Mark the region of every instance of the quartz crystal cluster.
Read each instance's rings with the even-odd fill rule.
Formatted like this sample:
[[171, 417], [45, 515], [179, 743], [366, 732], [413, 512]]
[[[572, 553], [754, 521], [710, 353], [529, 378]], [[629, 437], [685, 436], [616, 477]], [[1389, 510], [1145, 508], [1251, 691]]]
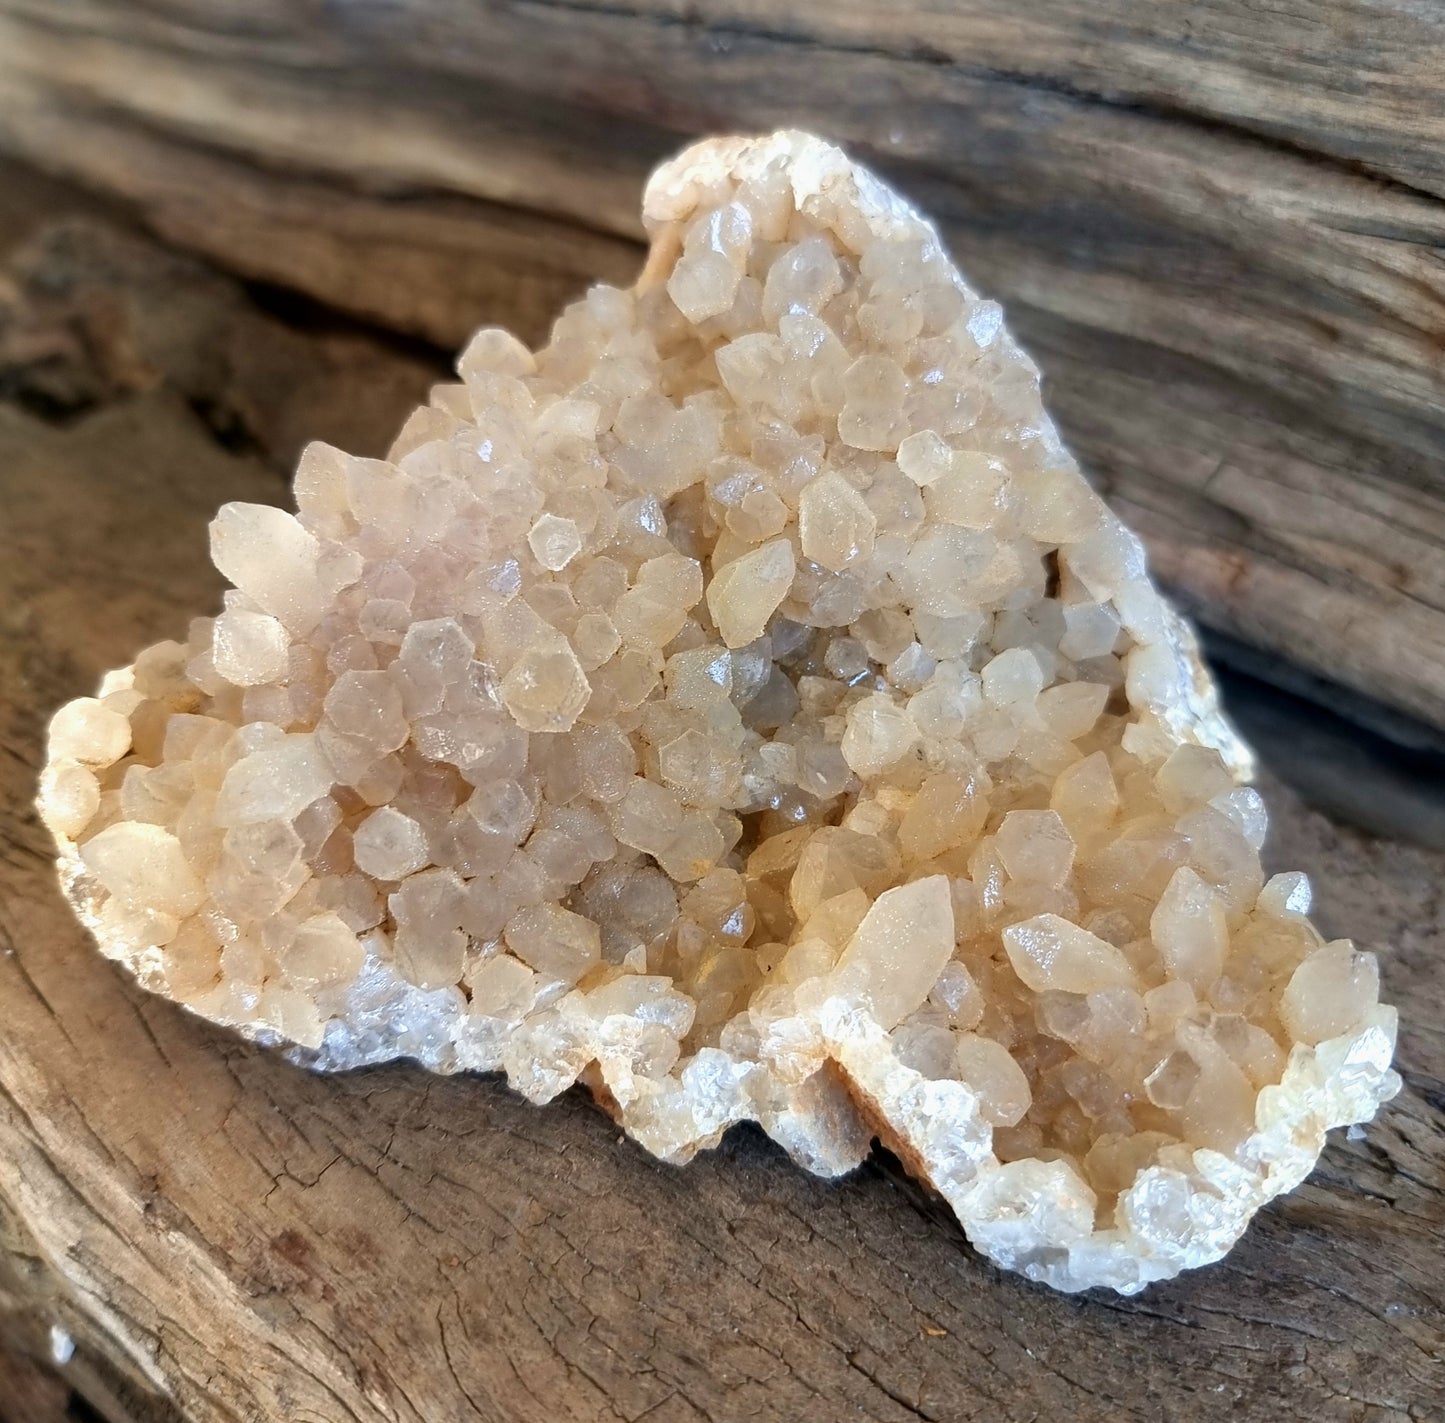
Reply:
[[1303, 875], [1261, 875], [1265, 812], [1185, 626], [1149, 583], [1140, 544], [1089, 490], [1041, 406], [1037, 371], [948, 260], [933, 229], [876, 179], [816, 138], [790, 133], [700, 144], [656, 173], [644, 198], [652, 252], [635, 290], [598, 287], [564, 313], [538, 354], [500, 330], [481, 331], [381, 461], [311, 446], [294, 479], [297, 511], [228, 504], [211, 527], [214, 562], [232, 584], [222, 608], [56, 714], [40, 798], [72, 900], [101, 945], [153, 990], [330, 1069], [408, 1055], [436, 1071], [496, 1070], [537, 1103], [580, 1081], [651, 1152], [680, 1163], [742, 1119], [756, 1120], [810, 1171], [844, 1173], [880, 1138], [947, 1200], [984, 1254], [1055, 1287], [1132, 1290], [1227, 1251], [1257, 1207], [1310, 1171], [1330, 1126], [1365, 1119], [1393, 1092], [1394, 1011], [1378, 1004], [1375, 960], [1311, 927]]

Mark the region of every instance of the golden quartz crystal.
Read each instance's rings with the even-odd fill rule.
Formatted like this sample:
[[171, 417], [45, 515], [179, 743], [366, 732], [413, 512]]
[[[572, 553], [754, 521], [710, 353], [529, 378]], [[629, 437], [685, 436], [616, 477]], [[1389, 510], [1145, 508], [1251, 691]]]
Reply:
[[1303, 875], [1261, 875], [1265, 812], [1188, 629], [1148, 581], [1141, 545], [1090, 491], [1041, 405], [1037, 370], [951, 264], [930, 224], [837, 149], [802, 133], [701, 142], [656, 172], [643, 199], [652, 252], [633, 291], [598, 287], [565, 311], [539, 353], [497, 329], [481, 331], [381, 461], [310, 446], [294, 480], [298, 513], [233, 503], [211, 525], [214, 562], [233, 584], [219, 616], [202, 618], [55, 715], [40, 800], [72, 902], [103, 948], [153, 990], [326, 1070], [410, 1056], [435, 1072], [496, 1071], [537, 1103], [583, 1079], [628, 1133], [664, 1160], [684, 1162], [739, 1120], [756, 1120], [810, 1171], [845, 1173], [880, 1139], [949, 1202], [978, 1250], [1058, 1289], [1140, 1287], [1223, 1255], [1259, 1206], [1309, 1173], [1330, 1127], [1366, 1119], [1393, 1093], [1394, 1010], [1379, 1005], [1374, 958], [1316, 934]]

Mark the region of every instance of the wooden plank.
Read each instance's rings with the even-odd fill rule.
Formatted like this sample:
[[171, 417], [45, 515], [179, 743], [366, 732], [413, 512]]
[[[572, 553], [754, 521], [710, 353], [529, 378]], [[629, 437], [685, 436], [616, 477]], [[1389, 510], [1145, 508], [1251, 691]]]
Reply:
[[9, 1351], [0, 1344], [0, 1423], [66, 1423], [66, 1409], [71, 1391], [53, 1374], [24, 1355]]
[[1278, 9], [1238, 0], [1140, 5], [1114, 0], [867, 5], [858, 0], [777, 7], [754, 0], [490, 3], [438, 0], [314, 7], [268, 3], [0, 0], [0, 146], [128, 201], [153, 227], [252, 278], [277, 283], [449, 349], [479, 320], [505, 321], [535, 340], [562, 298], [596, 276], [625, 281], [636, 263], [637, 195], [648, 166], [693, 133], [801, 122], [853, 146], [938, 217], [958, 258], [983, 288], [1001, 297], [1045, 368], [1058, 417], [1098, 482], [1147, 535], [1160, 573], [1204, 623], [1434, 724], [1445, 727], [1445, 144], [1445, 15], [1402, 0], [1316, 0]]
[[[0, 399], [0, 1004], [0, 1325], [19, 1319], [37, 1342], [58, 1322], [76, 1346], [66, 1377], [113, 1423], [258, 1423], [262, 1420], [723, 1423], [816, 1420], [1108, 1420], [1405, 1423], [1445, 1411], [1445, 1111], [1441, 897], [1445, 855], [1336, 828], [1273, 784], [1277, 862], [1316, 874], [1323, 925], [1382, 949], [1387, 994], [1404, 1005], [1402, 1097], [1354, 1141], [1337, 1135], [1309, 1184], [1267, 1210], [1225, 1262], [1130, 1299], [1062, 1297], [991, 1269], [970, 1251], [948, 1214], [880, 1158], [840, 1184], [808, 1178], [758, 1133], [739, 1132], [683, 1170], [652, 1161], [576, 1093], [543, 1110], [527, 1106], [493, 1079], [438, 1079], [404, 1064], [327, 1079], [309, 1075], [138, 990], [95, 952], [59, 897], [47, 841], [30, 806], [48, 713], [150, 639], [174, 634], [220, 591], [206, 555], [205, 522], [223, 498], [281, 499], [283, 448], [293, 432], [401, 358], [353, 331], [353, 360], [333, 362], [328, 385], [300, 383], [239, 443], [212, 410], [252, 407], [243, 365], [198, 400], [193, 332], [229, 331], [258, 357], [327, 342], [251, 307], [235, 286], [130, 238], [68, 224], [66, 242], [40, 231], [10, 263], [32, 354], [64, 388], [99, 392], [85, 409], [37, 414]], [[112, 351], [145, 351], [148, 383], [117, 379], [132, 363], [86, 362], [45, 333], [96, 329], [109, 311]], [[37, 388], [21, 358], [0, 320], [0, 363], [14, 392]]]

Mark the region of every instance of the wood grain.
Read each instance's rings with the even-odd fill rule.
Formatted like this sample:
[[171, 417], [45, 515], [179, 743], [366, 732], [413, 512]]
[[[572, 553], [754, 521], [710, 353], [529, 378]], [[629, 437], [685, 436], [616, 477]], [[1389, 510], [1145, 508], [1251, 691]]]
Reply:
[[1053, 409], [1102, 488], [1148, 538], [1159, 573], [1205, 624], [1438, 726], [1445, 720], [1445, 10], [1407, 0], [1301, 0], [1279, 7], [1238, 0], [1038, 0], [1034, 3], [817, 0], [781, 7], [759, 0], [351, 0], [345, 5], [219, 0], [0, 0], [0, 146], [126, 201], [151, 227], [239, 272], [450, 349], [480, 320], [504, 321], [536, 339], [562, 299], [595, 277], [626, 281], [637, 264], [637, 193], [650, 164], [696, 133], [802, 123], [852, 146], [939, 218], [957, 257], [979, 285], [1002, 298], [1049, 379]]
[[71, 1392], [59, 1378], [26, 1355], [10, 1351], [0, 1346], [0, 1423], [66, 1423], [65, 1412]]
[[52, 708], [219, 597], [203, 529], [223, 498], [281, 499], [288, 433], [383, 368], [404, 385], [403, 356], [357, 331], [324, 385], [298, 383], [238, 440], [226, 411], [259, 409], [253, 362], [198, 374], [190, 332], [238, 332], [262, 367], [335, 340], [254, 308], [235, 285], [133, 238], [74, 222], [31, 234], [11, 262], [10, 324], [0, 314], [0, 616], [0, 1333], [43, 1343], [53, 1322], [76, 1342], [65, 1376], [110, 1423], [562, 1423], [735, 1423], [1080, 1420], [1417, 1423], [1445, 1413], [1445, 1109], [1444, 854], [1342, 831], [1269, 784], [1276, 815], [1275, 861], [1316, 875], [1324, 927], [1381, 948], [1387, 994], [1403, 1006], [1403, 1095], [1356, 1140], [1337, 1135], [1308, 1185], [1265, 1211], [1225, 1262], [1129, 1299], [1062, 1297], [993, 1270], [969, 1250], [951, 1217], [881, 1157], [834, 1185], [804, 1175], [759, 1133], [740, 1130], [684, 1170], [657, 1164], [576, 1093], [543, 1110], [527, 1106], [493, 1079], [438, 1079], [405, 1064], [329, 1078], [311, 1076], [138, 990], [90, 946], [55, 887], [50, 847], [30, 805]]

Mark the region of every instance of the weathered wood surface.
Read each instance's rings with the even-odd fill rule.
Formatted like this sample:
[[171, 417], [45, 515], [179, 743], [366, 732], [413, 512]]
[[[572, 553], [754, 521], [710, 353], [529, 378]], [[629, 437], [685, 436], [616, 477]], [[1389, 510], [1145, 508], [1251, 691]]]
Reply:
[[66, 1423], [66, 1409], [73, 1395], [64, 1382], [26, 1354], [7, 1350], [0, 1344], [0, 1423]]
[[859, 0], [632, 0], [365, 0], [297, 5], [285, 0], [0, 0], [0, 146], [129, 201], [155, 229], [235, 269], [450, 348], [483, 317], [541, 335], [561, 298], [595, 277], [627, 280], [637, 264], [637, 193], [648, 166], [694, 133], [803, 123], [853, 146], [940, 218], [956, 254], [981, 287], [1001, 297], [1049, 376], [1053, 409], [1100, 484], [1150, 541], [1156, 567], [1198, 617], [1282, 658], [1445, 727], [1445, 9], [1413, 0], [1311, 0], [1275, 7], [1244, 0], [967, 0], [876, 5]]
[[[1381, 949], [1388, 994], [1402, 1005], [1404, 1094], [1355, 1141], [1338, 1135], [1309, 1184], [1265, 1212], [1226, 1262], [1130, 1299], [1061, 1297], [991, 1269], [968, 1249], [952, 1219], [880, 1159], [838, 1185], [803, 1175], [758, 1133], [739, 1133], [683, 1171], [652, 1161], [579, 1096], [532, 1109], [491, 1079], [439, 1079], [405, 1065], [333, 1078], [312, 1077], [139, 991], [95, 952], [59, 897], [46, 838], [30, 806], [49, 711], [218, 596], [203, 526], [223, 498], [281, 499], [296, 428], [314, 423], [365, 447], [374, 426], [345, 425], [358, 386], [383, 392], [362, 420], [378, 421], [431, 375], [424, 364], [356, 332], [301, 330], [259, 310], [231, 283], [125, 234], [74, 221], [23, 239], [0, 300], [0, 1112], [0, 1336], [45, 1352], [52, 1323], [75, 1342], [63, 1375], [110, 1423], [453, 1423], [612, 1423], [1080, 1421], [1418, 1423], [1445, 1415], [1445, 988], [1444, 855], [1336, 828], [1276, 786], [1276, 862], [1316, 873], [1323, 924]], [[329, 375], [302, 379], [308, 350]]]

